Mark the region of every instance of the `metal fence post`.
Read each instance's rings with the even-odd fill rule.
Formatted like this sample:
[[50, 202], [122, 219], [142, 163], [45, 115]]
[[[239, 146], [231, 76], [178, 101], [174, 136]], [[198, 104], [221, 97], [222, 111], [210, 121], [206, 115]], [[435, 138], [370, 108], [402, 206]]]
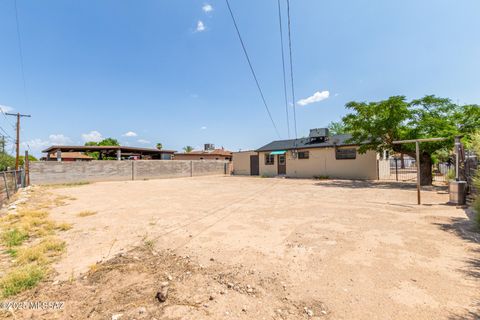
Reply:
[[18, 189], [18, 181], [17, 170], [15, 170], [14, 173], [14, 179], [15, 193]]
[[7, 199], [10, 199], [10, 193], [9, 195], [8, 185], [7, 181], [6, 174], [7, 173], [3, 172], [4, 183], [7, 196]]
[[398, 160], [399, 159], [395, 158], [395, 167], [396, 181], [398, 181]]

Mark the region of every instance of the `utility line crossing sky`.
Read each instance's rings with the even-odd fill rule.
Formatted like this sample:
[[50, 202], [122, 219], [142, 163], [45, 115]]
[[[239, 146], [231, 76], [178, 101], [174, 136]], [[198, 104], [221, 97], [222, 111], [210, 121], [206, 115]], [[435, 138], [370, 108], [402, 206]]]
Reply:
[[[118, 138], [124, 145], [152, 147], [159, 141], [165, 148], [180, 150], [188, 144], [198, 149], [207, 142], [233, 150], [257, 148], [278, 138], [260, 97], [224, 0], [208, 1], [133, 0], [76, 1], [52, 0], [48, 2], [17, 0], [18, 33], [14, 0], [0, 0], [0, 104], [3, 111], [31, 114], [32, 118], [22, 119], [22, 146], [39, 156], [42, 149], [53, 144], [78, 144], [107, 137]], [[473, 0], [425, 0], [421, 1], [347, 0], [342, 1], [290, 0], [291, 28], [298, 137], [305, 136], [310, 128], [323, 127], [345, 115], [345, 102], [376, 100], [400, 94], [413, 98], [434, 94], [462, 103], [479, 103], [480, 43], [478, 36], [480, 29], [480, 2]], [[285, 107], [277, 0], [229, 0], [253, 67], [281, 137], [286, 139], [288, 135]], [[289, 67], [286, 0], [281, 0], [283, 19], [288, 101], [292, 103]], [[13, 118], [0, 117], [0, 126], [7, 137], [7, 151], [11, 151], [14, 134]], [[290, 132], [293, 137], [293, 110], [290, 104]]]

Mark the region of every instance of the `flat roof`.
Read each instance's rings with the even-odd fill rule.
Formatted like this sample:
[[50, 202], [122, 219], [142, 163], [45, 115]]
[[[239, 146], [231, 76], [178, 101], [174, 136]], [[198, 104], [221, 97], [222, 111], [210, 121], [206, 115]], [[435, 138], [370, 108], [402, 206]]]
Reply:
[[173, 150], [160, 150], [152, 148], [146, 148], [123, 146], [69, 146], [55, 145], [41, 151], [45, 153], [50, 153], [59, 150], [63, 152], [83, 152], [106, 151], [112, 151], [121, 150], [121, 153], [131, 153], [154, 154], [172, 154], [176, 152]]

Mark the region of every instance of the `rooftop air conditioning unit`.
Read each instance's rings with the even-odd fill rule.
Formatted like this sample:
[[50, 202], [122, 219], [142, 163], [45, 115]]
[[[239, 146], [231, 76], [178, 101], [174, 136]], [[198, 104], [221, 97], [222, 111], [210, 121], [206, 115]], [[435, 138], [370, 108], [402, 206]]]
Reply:
[[213, 144], [208, 143], [204, 144], [204, 151], [211, 151], [215, 149], [214, 144]]
[[314, 129], [310, 129], [310, 132], [309, 137], [312, 138], [327, 138], [329, 134], [329, 132], [328, 128], [316, 128]]

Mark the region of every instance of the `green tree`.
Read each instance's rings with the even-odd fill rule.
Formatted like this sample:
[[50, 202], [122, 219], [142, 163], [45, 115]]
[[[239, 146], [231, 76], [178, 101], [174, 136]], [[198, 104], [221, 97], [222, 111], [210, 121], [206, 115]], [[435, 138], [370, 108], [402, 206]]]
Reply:
[[446, 137], [445, 141], [425, 143], [421, 144], [420, 164], [421, 180], [421, 185], [428, 185], [432, 183], [432, 157], [438, 150], [452, 150], [455, 135], [465, 135], [467, 140], [474, 128], [480, 126], [480, 106], [458, 106], [449, 99], [441, 98], [431, 95], [408, 102], [404, 96], [394, 96], [382, 101], [372, 102], [349, 102], [345, 107], [353, 112], [343, 118], [346, 130], [352, 134], [351, 142], [361, 144], [359, 152], [363, 153], [370, 149], [379, 152], [388, 150], [415, 157], [415, 144], [393, 144], [394, 141], [401, 140], [438, 137]]
[[[120, 144], [117, 139], [111, 138], [107, 138], [102, 140], [99, 142], [95, 142], [91, 141], [85, 143], [85, 146], [120, 146]], [[94, 152], [86, 152], [87, 155], [95, 159], [95, 160], [99, 160], [100, 158], [100, 153], [96, 151]], [[103, 160], [114, 160], [117, 158], [115, 157], [102, 157]]]
[[0, 153], [0, 171], [4, 171], [8, 169], [6, 168], [15, 168], [15, 157], [12, 156], [7, 154], [8, 153]]
[[334, 135], [338, 135], [347, 133], [346, 131], [345, 124], [341, 121], [337, 121], [339, 122], [332, 122], [328, 125], [329, 133], [329, 134]]
[[[25, 156], [19, 156], [19, 165], [22, 166], [24, 165], [25, 161]], [[39, 160], [35, 157], [31, 155], [28, 156], [30, 162], [37, 161]]]
[[193, 151], [193, 147], [191, 146], [185, 146], [183, 149], [185, 153], [189, 153]]
[[158, 150], [162, 150], [163, 146], [162, 143], [158, 143], [157, 142], [156, 147]]
[[107, 138], [97, 143], [99, 144], [96, 145], [101, 146], [120, 146], [120, 144], [117, 139], [111, 138]]

